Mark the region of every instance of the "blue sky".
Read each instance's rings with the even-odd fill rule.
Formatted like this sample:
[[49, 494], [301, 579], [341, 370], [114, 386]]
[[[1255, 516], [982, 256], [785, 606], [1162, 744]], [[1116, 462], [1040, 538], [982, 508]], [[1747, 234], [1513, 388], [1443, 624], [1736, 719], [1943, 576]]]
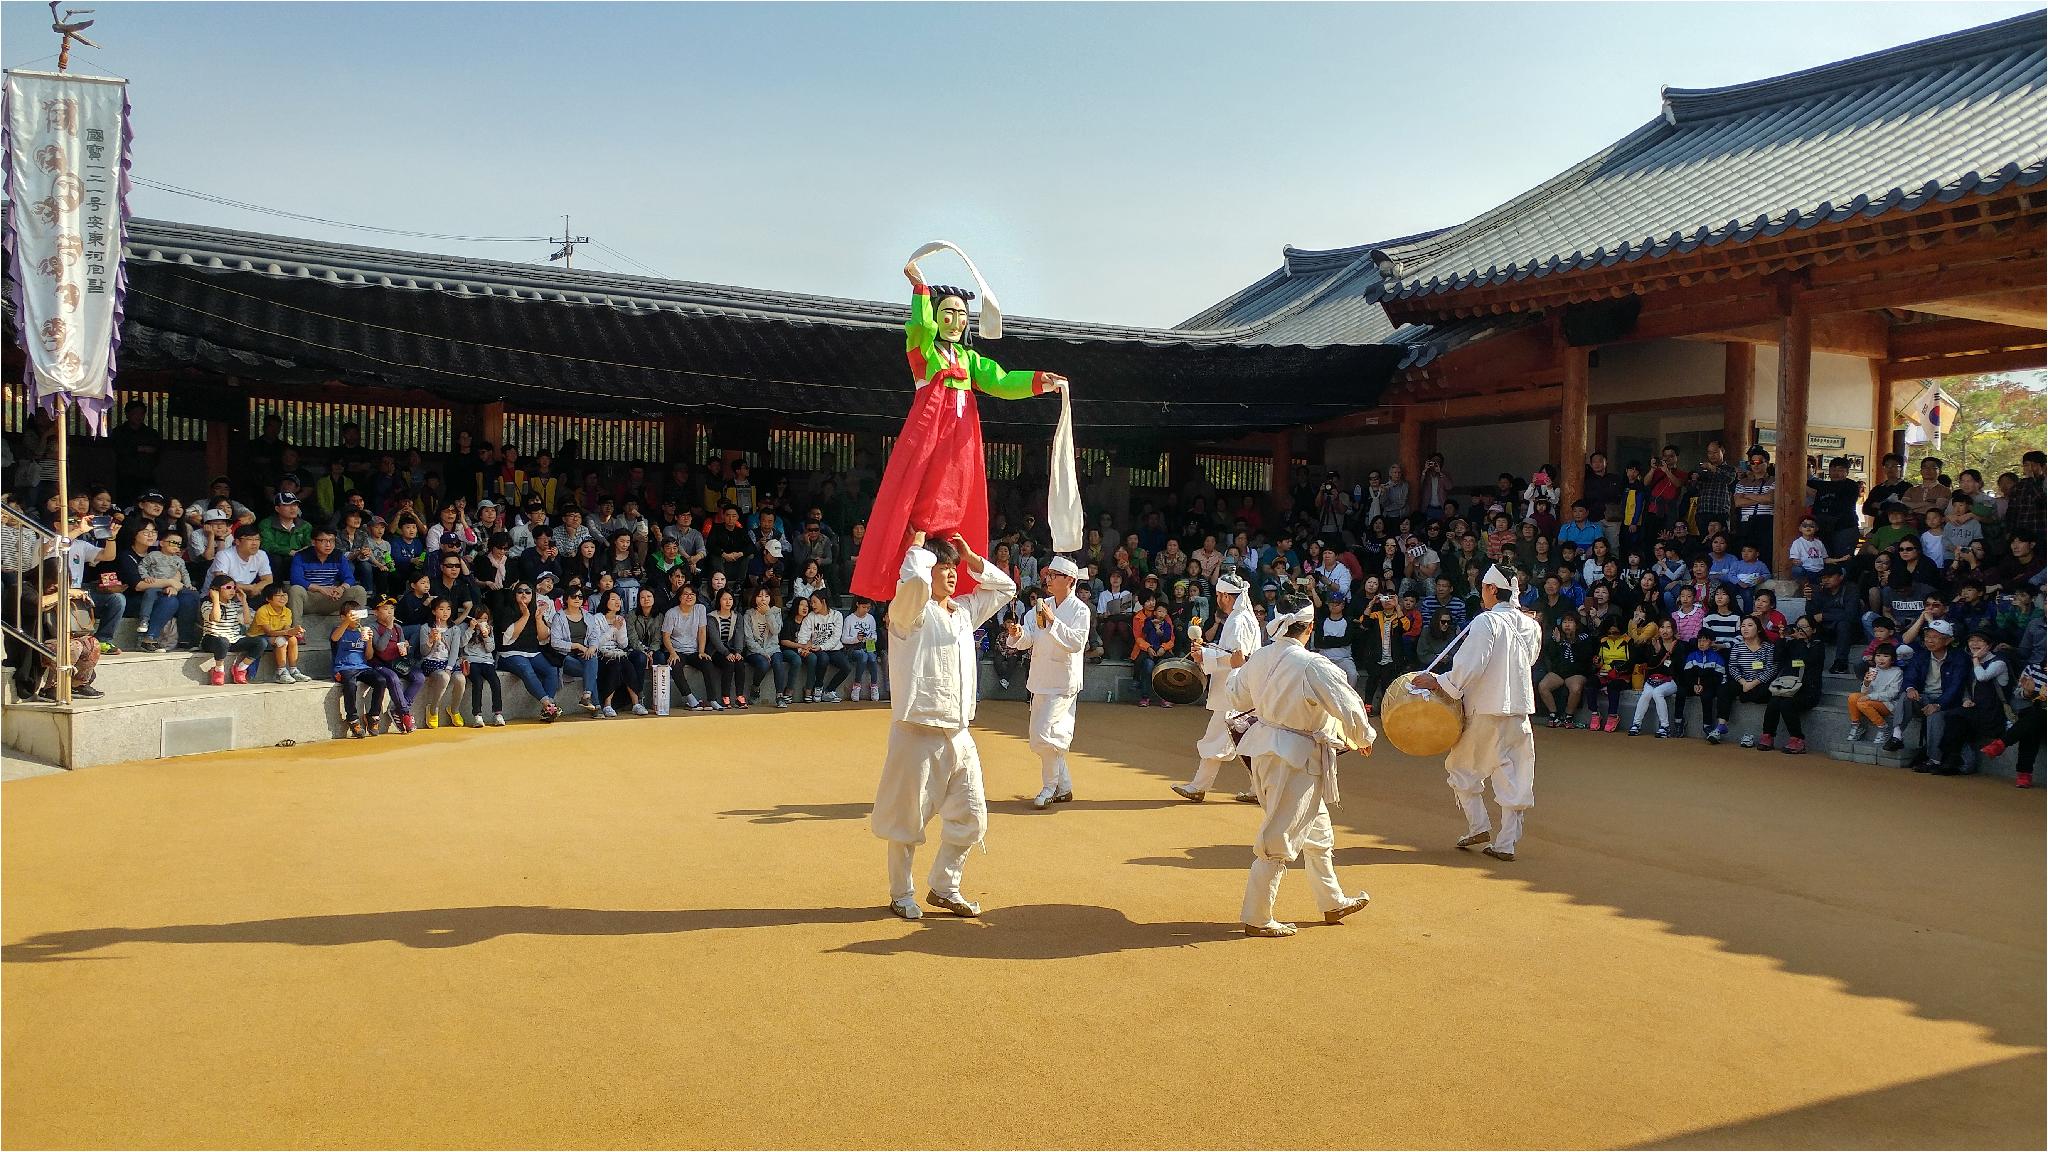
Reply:
[[[1172, 324], [1277, 267], [1280, 248], [1359, 244], [1462, 221], [1554, 174], [1657, 115], [1659, 86], [1706, 87], [1751, 80], [2021, 13], [2039, 3], [1130, 5], [140, 4], [104, 3], [77, 68], [132, 80], [137, 175], [301, 213], [385, 226], [465, 234], [542, 235], [571, 212], [576, 229], [676, 278], [872, 298], [899, 295], [901, 260], [923, 239], [951, 238], [976, 258], [1012, 313], [1117, 323]], [[267, 217], [141, 188], [136, 214], [356, 242], [542, 262], [548, 247], [399, 240]], [[0, 56], [9, 67], [53, 67], [45, 5], [0, 3]], [[578, 265], [627, 267], [606, 253], [584, 250]]]

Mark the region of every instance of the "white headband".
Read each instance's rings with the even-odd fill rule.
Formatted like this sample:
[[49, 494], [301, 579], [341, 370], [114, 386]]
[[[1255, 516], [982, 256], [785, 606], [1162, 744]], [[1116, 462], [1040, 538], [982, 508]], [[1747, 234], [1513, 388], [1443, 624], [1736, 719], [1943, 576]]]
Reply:
[[1316, 614], [1315, 606], [1311, 603], [1290, 614], [1278, 615], [1268, 623], [1266, 630], [1269, 639], [1278, 637], [1295, 625], [1313, 624]]
[[1228, 574], [1218, 579], [1215, 586], [1218, 592], [1234, 595], [1241, 595], [1249, 590], [1249, 585], [1239, 577], [1234, 574]]
[[1511, 579], [1496, 565], [1491, 565], [1484, 576], [1481, 583], [1508, 591], [1512, 600], [1519, 603], [1521, 592], [1519, 579]]

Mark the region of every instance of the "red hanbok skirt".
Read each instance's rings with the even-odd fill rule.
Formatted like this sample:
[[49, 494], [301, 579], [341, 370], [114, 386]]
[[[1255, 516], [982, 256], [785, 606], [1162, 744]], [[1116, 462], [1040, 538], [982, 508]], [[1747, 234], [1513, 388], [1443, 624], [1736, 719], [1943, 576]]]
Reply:
[[[958, 532], [978, 554], [987, 555], [989, 523], [984, 452], [975, 393], [935, 382], [918, 389], [906, 421], [888, 459], [867, 524], [867, 531], [851, 582], [852, 593], [880, 602], [894, 598], [910, 528], [924, 529], [930, 539], [946, 539]], [[976, 585], [964, 564], [959, 571], [959, 592], [968, 592]]]

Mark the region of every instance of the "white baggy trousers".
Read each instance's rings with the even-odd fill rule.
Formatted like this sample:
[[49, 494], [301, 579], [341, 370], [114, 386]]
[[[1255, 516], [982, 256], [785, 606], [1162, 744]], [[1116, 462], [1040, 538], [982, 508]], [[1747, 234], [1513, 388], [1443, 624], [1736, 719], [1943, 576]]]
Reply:
[[1227, 725], [1228, 713], [1222, 709], [1212, 709], [1205, 733], [1196, 746], [1197, 753], [1202, 757], [1197, 772], [1189, 785], [1191, 791], [1205, 792], [1214, 787], [1219, 773], [1225, 763], [1236, 758], [1234, 738]]
[[1448, 781], [1467, 820], [1469, 835], [1492, 829], [1482, 796], [1487, 782], [1491, 782], [1495, 799], [1501, 809], [1501, 828], [1492, 841], [1497, 848], [1512, 853], [1522, 831], [1523, 811], [1533, 806], [1533, 782], [1535, 763], [1533, 733], [1527, 716], [1495, 715], [1467, 715], [1461, 738], [1445, 758]]
[[941, 820], [941, 842], [929, 873], [928, 887], [942, 896], [958, 898], [966, 855], [986, 834], [987, 812], [978, 752], [968, 728], [946, 729], [896, 722], [891, 725], [884, 769], [884, 782], [897, 784], [877, 799], [876, 830], [888, 840], [888, 876], [891, 902], [904, 902], [916, 899], [912, 877], [915, 847], [925, 841], [925, 827], [935, 815]]
[[1042, 785], [1058, 792], [1069, 792], [1073, 789], [1065, 756], [1073, 739], [1078, 693], [1067, 694], [1033, 693], [1029, 725], [1029, 746], [1040, 756], [1042, 768]]
[[1348, 901], [1337, 879], [1333, 862], [1334, 830], [1320, 791], [1321, 779], [1271, 753], [1254, 756], [1251, 768], [1253, 786], [1262, 804], [1262, 822], [1256, 842], [1242, 910], [1243, 923], [1257, 927], [1272, 923], [1280, 884], [1288, 863], [1303, 854], [1318, 910], [1329, 913]]

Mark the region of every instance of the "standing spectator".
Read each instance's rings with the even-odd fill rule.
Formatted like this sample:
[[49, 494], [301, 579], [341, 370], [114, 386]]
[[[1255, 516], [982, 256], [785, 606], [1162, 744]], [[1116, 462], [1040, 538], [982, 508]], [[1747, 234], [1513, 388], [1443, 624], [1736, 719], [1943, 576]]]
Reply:
[[1738, 474], [1736, 467], [1725, 459], [1725, 447], [1719, 439], [1708, 441], [1705, 451], [1705, 458], [1693, 475], [1693, 486], [1697, 500], [1694, 516], [1694, 527], [1702, 529], [1710, 520], [1728, 524], [1733, 510], [1732, 497]]
[[858, 703], [862, 698], [864, 680], [868, 683], [872, 698], [877, 701], [882, 700], [878, 654], [879, 630], [871, 598], [855, 597], [852, 614], [844, 618], [843, 644], [850, 666], [851, 699]]
[[1444, 469], [1444, 456], [1440, 453], [1431, 453], [1424, 465], [1422, 475], [1419, 480], [1419, 496], [1421, 513], [1425, 519], [1433, 522], [1444, 519], [1444, 507], [1452, 498], [1454, 485], [1449, 473]]
[[1390, 589], [1374, 590], [1369, 577], [1367, 591], [1368, 597], [1357, 621], [1359, 628], [1353, 657], [1362, 681], [1361, 697], [1369, 704], [1376, 704], [1390, 683], [1405, 670], [1405, 617], [1400, 608], [1397, 595]]
[[1850, 459], [1844, 456], [1830, 458], [1827, 478], [1809, 477], [1807, 484], [1812, 493], [1812, 506], [1818, 535], [1825, 549], [1826, 556], [1842, 563], [1855, 552], [1858, 533], [1856, 510], [1860, 484], [1849, 477]]
[[1863, 501], [1862, 512], [1873, 520], [1874, 525], [1882, 525], [1885, 521], [1884, 508], [1887, 503], [1897, 501], [1903, 504], [1903, 496], [1912, 486], [1904, 477], [1904, 458], [1896, 453], [1886, 453], [1882, 459], [1881, 480], [1870, 488]]
[[207, 672], [210, 683], [219, 687], [229, 678], [237, 685], [249, 683], [249, 669], [259, 661], [266, 645], [263, 638], [246, 635], [245, 626], [251, 615], [247, 600], [230, 576], [223, 574], [212, 576], [207, 597], [200, 609], [201, 646], [209, 655]]
[[[367, 658], [370, 642], [370, 631], [365, 610], [352, 604], [342, 612], [330, 636], [332, 646], [334, 679], [339, 685], [346, 731], [349, 738], [362, 739], [368, 734], [364, 716], [377, 717], [383, 712], [386, 681], [373, 674]], [[368, 692], [366, 706], [359, 712], [359, 696], [366, 684]]]
[[1606, 454], [1597, 450], [1589, 454], [1582, 478], [1582, 497], [1588, 509], [1588, 519], [1600, 529], [1611, 550], [1619, 548], [1622, 504], [1626, 491], [1626, 484], [1622, 477], [1611, 471]]
[[771, 677], [777, 707], [787, 706], [793, 669], [781, 657], [780, 639], [783, 629], [783, 611], [773, 606], [768, 589], [758, 588], [753, 591], [752, 604], [741, 622], [741, 638], [748, 671], [743, 686], [747, 695], [757, 694], [762, 677]]
[[461, 649], [462, 672], [468, 681], [474, 727], [483, 727], [486, 723], [486, 714], [483, 708], [483, 690], [489, 687], [491, 704], [488, 720], [490, 726], [503, 727], [505, 723], [502, 711], [502, 689], [497, 667], [498, 637], [491, 607], [487, 604], [475, 605], [467, 624]]
[[535, 588], [521, 583], [514, 586], [510, 610], [500, 628], [500, 644], [497, 654], [498, 663], [513, 673], [540, 704], [542, 722], [551, 723], [560, 717], [560, 710], [554, 699], [561, 686], [559, 668], [543, 652], [552, 645], [552, 632], [547, 617], [552, 614], [550, 608], [542, 604]]
[[437, 597], [429, 606], [429, 618], [419, 634], [419, 668], [425, 679], [419, 699], [424, 705], [425, 728], [438, 729], [444, 699], [451, 726], [464, 727], [460, 706], [467, 684], [462, 655], [471, 623], [454, 623], [452, 604]]
[[1923, 458], [1920, 464], [1920, 483], [1907, 489], [1901, 499], [1908, 507], [1915, 522], [1922, 519], [1929, 510], [1946, 510], [1950, 504], [1951, 490], [1941, 479], [1942, 462], [1940, 458], [1930, 456]]
[[1747, 455], [1748, 470], [1737, 477], [1734, 488], [1733, 502], [1740, 527], [1739, 537], [1745, 545], [1754, 544], [1760, 554], [1768, 554], [1772, 549], [1774, 528], [1774, 507], [1776, 480], [1771, 473], [1769, 455], [1761, 447], [1752, 447]]
[[115, 427], [109, 437], [114, 463], [115, 495], [124, 505], [141, 493], [154, 487], [162, 449], [162, 437], [159, 431], [146, 423], [148, 407], [142, 400], [130, 400], [124, 408], [124, 421]]
[[2023, 475], [2012, 486], [2002, 518], [2010, 536], [2025, 539], [2039, 546], [2044, 538], [2044, 497], [2044, 476], [2048, 476], [2048, 453], [2033, 449], [2024, 455], [2022, 461]]
[[1389, 467], [1387, 484], [1380, 490], [1379, 503], [1379, 513], [1391, 519], [1397, 519], [1411, 515], [1414, 511], [1413, 495], [1411, 487], [1400, 464], [1394, 464]]

